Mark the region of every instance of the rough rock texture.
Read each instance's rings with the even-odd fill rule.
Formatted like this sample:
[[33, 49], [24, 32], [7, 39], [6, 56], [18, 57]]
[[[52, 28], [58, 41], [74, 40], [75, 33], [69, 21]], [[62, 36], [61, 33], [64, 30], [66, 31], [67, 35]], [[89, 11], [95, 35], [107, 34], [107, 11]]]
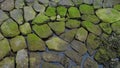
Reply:
[[32, 31], [29, 23], [25, 23], [19, 27], [20, 31], [23, 35], [27, 35], [28, 34], [32, 32], [30, 31]]
[[3, 21], [9, 18], [7, 14], [1, 10], [0, 11], [0, 25], [1, 25]]

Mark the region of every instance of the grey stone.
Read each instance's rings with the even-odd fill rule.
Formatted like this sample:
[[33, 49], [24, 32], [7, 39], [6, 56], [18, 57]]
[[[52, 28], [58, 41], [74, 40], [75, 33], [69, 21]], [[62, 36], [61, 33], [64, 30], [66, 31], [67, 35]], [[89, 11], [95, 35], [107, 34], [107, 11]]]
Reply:
[[17, 8], [23, 8], [24, 4], [25, 6], [24, 0], [16, 0], [15, 3], [15, 8], [19, 9]]
[[67, 56], [63, 56], [63, 58], [62, 58], [60, 63], [66, 68], [68, 68], [70, 64], [70, 60], [71, 61]]
[[3, 2], [5, 0], [0, 0], [0, 2]]
[[0, 11], [0, 25], [1, 25], [3, 21], [9, 18], [7, 14], [1, 10]]
[[82, 68], [79, 66], [71, 66], [71, 68]]
[[93, 0], [83, 0], [84, 3], [88, 4], [92, 4], [93, 2]]
[[83, 3], [83, 0], [72, 0], [75, 5], [79, 5]]
[[33, 5], [33, 7], [35, 11], [43, 13], [45, 10], [45, 6], [41, 4], [39, 4], [36, 0]]
[[72, 6], [74, 5], [72, 1], [70, 0], [60, 0], [58, 4], [61, 5]]
[[26, 0], [24, 1], [29, 3], [31, 2], [34, 2], [34, 0]]
[[4, 39], [4, 35], [3, 37], [2, 33], [0, 33], [0, 40]]
[[109, 8], [113, 6], [112, 0], [104, 0], [103, 5], [104, 8]]
[[48, 5], [49, 1], [50, 0], [38, 0], [39, 2], [44, 4], [46, 7]]
[[53, 7], [57, 6], [57, 3], [52, 1], [51, 1], [49, 2], [49, 6], [55, 6]]
[[103, 4], [103, 0], [94, 0], [93, 4], [94, 8], [102, 8]]

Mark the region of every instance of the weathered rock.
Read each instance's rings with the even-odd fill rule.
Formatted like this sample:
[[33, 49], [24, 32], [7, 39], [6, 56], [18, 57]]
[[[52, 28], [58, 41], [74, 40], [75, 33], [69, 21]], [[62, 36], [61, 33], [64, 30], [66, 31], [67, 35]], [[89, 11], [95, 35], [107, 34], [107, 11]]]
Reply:
[[98, 9], [96, 12], [97, 16], [104, 22], [109, 23], [113, 23], [120, 20], [120, 12], [112, 8], [106, 8], [102, 9]]
[[47, 22], [45, 21], [49, 21], [49, 17], [45, 16], [43, 13], [39, 13], [33, 20], [32, 24], [42, 24]]
[[83, 21], [83, 24], [82, 25], [89, 31], [97, 35], [100, 35], [102, 32], [99, 26], [98, 25], [94, 25], [94, 24], [88, 21]]
[[48, 16], [56, 16], [56, 8], [54, 7], [48, 7], [46, 10], [45, 14]]
[[56, 3], [57, 3], [61, 0], [50, 0]]
[[63, 22], [50, 22], [52, 23], [48, 23], [50, 27], [55, 33], [59, 35], [65, 31], [65, 23]]
[[23, 22], [23, 13], [21, 9], [15, 9], [10, 12], [10, 16], [19, 24], [22, 24]]
[[12, 37], [16, 36], [20, 33], [18, 27], [17, 23], [12, 20], [13, 19], [9, 19], [4, 22], [3, 23], [1, 26], [1, 31], [5, 37]]
[[65, 55], [74, 61], [76, 64], [80, 64], [82, 59], [82, 58], [78, 53], [73, 50], [67, 50], [66, 52], [65, 50]]
[[84, 20], [94, 23], [95, 23], [95, 24], [100, 22], [99, 18], [95, 15], [91, 14], [84, 14], [86, 15], [82, 15], [81, 19]]
[[14, 57], [7, 57], [3, 59], [0, 63], [0, 68], [15, 68], [14, 59]]
[[85, 62], [84, 64], [84, 68], [98, 68], [98, 66], [97, 62], [88, 57]]
[[43, 13], [45, 10], [45, 6], [40, 4], [36, 1], [35, 1], [33, 5], [33, 7], [35, 11]]
[[33, 25], [32, 27], [35, 32], [39, 37], [43, 38], [47, 38], [52, 35], [53, 32], [51, 31], [50, 27], [46, 24], [42, 25], [38, 26], [40, 25]]
[[7, 55], [10, 51], [10, 48], [8, 40], [6, 38], [0, 41], [0, 59], [1, 59]]
[[60, 62], [60, 61], [62, 57], [62, 56], [59, 55], [59, 54], [52, 52], [43, 52], [42, 57], [46, 62]]
[[80, 54], [80, 56], [84, 55], [87, 51], [86, 45], [83, 43], [79, 41], [75, 40], [74, 40], [70, 43], [72, 44], [71, 47]]
[[116, 34], [120, 34], [120, 21], [119, 21], [117, 22], [116, 22], [111, 25], [112, 29]]
[[60, 15], [57, 15], [56, 19], [57, 18], [56, 20], [59, 21], [64, 22], [68, 19], [64, 17], [60, 17]]
[[68, 14], [70, 18], [77, 18], [81, 17], [79, 10], [75, 7], [70, 7], [68, 10]]
[[27, 46], [25, 40], [26, 39], [22, 36], [17, 36], [13, 38], [10, 40], [11, 49], [15, 52], [18, 51], [22, 49], [25, 49]]
[[46, 7], [48, 5], [49, 1], [50, 0], [38, 0], [39, 2], [44, 4]]
[[19, 51], [18, 50], [16, 57], [16, 67], [19, 68], [28, 68], [28, 57], [27, 50], [23, 49]]
[[67, 56], [64, 56], [61, 60], [60, 64], [61, 63], [65, 68], [68, 68], [70, 64], [70, 60], [71, 61]]
[[30, 51], [44, 51], [46, 47], [45, 48], [45, 44], [44, 41], [37, 36], [38, 35], [32, 34], [28, 34], [27, 38], [28, 46], [28, 47]]
[[18, 8], [23, 8], [24, 4], [25, 6], [24, 0], [16, 0], [15, 3], [15, 8], [20, 9]]
[[5, 1], [1, 3], [1, 9], [7, 11], [11, 11], [14, 7], [14, 0], [5, 0]]
[[46, 41], [46, 43], [48, 47], [48, 49], [58, 51], [65, 51], [67, 49], [68, 43], [57, 37], [52, 37], [52, 38]]
[[58, 4], [60, 5], [67, 6], [74, 6], [73, 2], [70, 0], [60, 0]]
[[29, 21], [35, 18], [36, 13], [35, 12], [32, 7], [28, 6], [24, 7], [24, 17], [25, 21]]
[[77, 29], [74, 29], [70, 30], [60, 35], [61, 38], [68, 42], [71, 42], [74, 38], [75, 35], [77, 31]]
[[78, 29], [76, 34], [75, 38], [81, 41], [85, 41], [87, 37], [88, 33], [87, 30], [86, 30], [82, 27]]
[[114, 9], [118, 10], [119, 12], [120, 10], [120, 4], [116, 4], [115, 6], [114, 4]]
[[77, 20], [72, 19], [68, 19], [66, 23], [66, 27], [71, 28], [75, 28], [79, 27], [81, 22]]
[[103, 5], [103, 0], [94, 0], [93, 3], [94, 8], [101, 8]]
[[92, 6], [85, 4], [81, 4], [83, 5], [80, 5], [79, 9], [82, 14], [94, 14], [94, 10], [93, 6]]
[[27, 35], [28, 34], [32, 32], [30, 31], [32, 31], [29, 23], [25, 23], [22, 25], [20, 25], [20, 30], [23, 35]]
[[54, 64], [46, 62], [42, 63], [42, 68], [64, 68], [62, 65], [58, 64]]
[[34, 0], [25, 0], [25, 2], [32, 3], [30, 2], [34, 2]]
[[108, 34], [111, 34], [112, 30], [112, 29], [109, 23], [100, 23], [100, 26], [103, 31]]
[[30, 52], [30, 68], [40, 68], [40, 64], [42, 60], [41, 61], [41, 56], [39, 52]]
[[0, 0], [0, 2], [3, 2], [5, 0]]
[[62, 6], [58, 6], [60, 7], [57, 7], [57, 11], [58, 15], [61, 15], [59, 16], [64, 17], [65, 16], [67, 12], [67, 8]]
[[0, 33], [0, 40], [4, 39], [4, 35], [3, 37], [2, 33]]
[[[49, 1], [49, 6], [51, 6], [56, 7], [57, 5], [57, 3], [53, 1]], [[56, 0], [56, 1], [57, 1], [58, 0]]]
[[79, 66], [71, 66], [71, 68], [82, 68]]
[[72, 0], [72, 1], [75, 5], [79, 5], [83, 3], [83, 0]]
[[3, 21], [9, 18], [7, 14], [1, 10], [0, 11], [0, 25], [1, 25]]
[[103, 8], [109, 8], [113, 6], [113, 1], [111, 0], [104, 0], [103, 3]]
[[83, 0], [84, 3], [88, 4], [92, 4], [93, 2], [93, 0]]

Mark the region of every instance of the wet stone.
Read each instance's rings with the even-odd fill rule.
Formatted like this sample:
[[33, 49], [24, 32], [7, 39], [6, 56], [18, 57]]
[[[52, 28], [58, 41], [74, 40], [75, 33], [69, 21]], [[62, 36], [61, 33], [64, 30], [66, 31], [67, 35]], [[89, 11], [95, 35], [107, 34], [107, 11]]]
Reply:
[[30, 68], [40, 68], [40, 66], [42, 59], [41, 61], [41, 56], [39, 52], [30, 52]]
[[0, 41], [0, 60], [8, 54], [9, 54], [10, 50], [10, 48], [8, 40], [6, 38]]
[[94, 8], [102, 8], [103, 4], [103, 0], [94, 0], [93, 4]]
[[18, 8], [23, 8], [24, 4], [25, 6], [24, 0], [16, 0], [15, 3], [15, 8], [20, 9]]
[[53, 37], [46, 41], [46, 43], [48, 47], [48, 49], [56, 51], [65, 51], [67, 49], [68, 43], [58, 37], [54, 36], [56, 37]]
[[73, 2], [70, 0], [60, 0], [58, 4], [60, 5], [67, 6], [74, 6]]
[[22, 36], [17, 36], [15, 37], [11, 39], [10, 38], [10, 43], [11, 49], [15, 52], [20, 51], [18, 50], [25, 49], [27, 46], [25, 40], [26, 39]]
[[27, 38], [28, 46], [30, 47], [28, 47], [30, 51], [44, 51], [46, 49], [44, 41], [37, 36], [38, 35], [32, 34], [28, 34]]
[[10, 16], [19, 24], [22, 24], [23, 22], [23, 13], [21, 9], [15, 9], [10, 12]]
[[88, 4], [92, 4], [93, 2], [93, 0], [83, 0], [84, 3]]
[[1, 3], [1, 9], [7, 11], [11, 11], [14, 7], [14, 0], [5, 0], [5, 1]]
[[53, 32], [51, 31], [50, 27], [46, 24], [42, 25], [33, 25], [32, 27], [35, 32], [39, 37], [43, 38], [47, 38], [52, 35]]
[[59, 6], [58, 8], [57, 6], [57, 11], [58, 15], [61, 15], [59, 16], [64, 17], [65, 16], [67, 12], [67, 8], [63, 6]]
[[45, 62], [43, 63], [42, 64], [42, 68], [65, 68], [63, 66], [59, 64], [56, 64]]
[[16, 58], [16, 68], [28, 68], [28, 57], [27, 50], [23, 49], [21, 51], [20, 49], [17, 53]]
[[1, 25], [3, 21], [9, 18], [7, 14], [1, 10], [0, 11], [0, 25]]
[[49, 1], [50, 0], [38, 0], [39, 2], [44, 4], [46, 7], [48, 5]]
[[119, 21], [117, 22], [116, 22], [111, 25], [112, 29], [116, 34], [120, 34], [120, 21]]
[[45, 10], [45, 6], [41, 4], [39, 4], [36, 0], [33, 5], [33, 7], [35, 11], [43, 13]]
[[27, 35], [28, 34], [32, 32], [30, 31], [32, 31], [29, 23], [24, 23], [23, 25], [19, 25], [21, 26], [19, 27], [21, 32], [23, 35]]
[[7, 57], [3, 59], [0, 63], [0, 68], [15, 68], [15, 63], [14, 65], [15, 61], [14, 63], [14, 57]]
[[17, 23], [12, 20], [13, 19], [9, 19], [4, 22], [3, 23], [1, 26], [1, 31], [5, 37], [12, 37], [16, 36], [20, 33], [18, 27]]

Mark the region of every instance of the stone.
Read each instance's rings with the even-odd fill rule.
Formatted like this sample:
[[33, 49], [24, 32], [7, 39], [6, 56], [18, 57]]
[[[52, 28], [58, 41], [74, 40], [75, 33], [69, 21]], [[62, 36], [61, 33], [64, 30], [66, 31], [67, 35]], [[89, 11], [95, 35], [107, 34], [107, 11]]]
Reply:
[[49, 22], [49, 17], [43, 14], [44, 13], [40, 13], [33, 19], [32, 24], [42, 24], [47, 22], [48, 20]]
[[75, 7], [70, 7], [68, 10], [68, 14], [70, 18], [80, 18], [81, 16], [79, 10]]
[[71, 46], [75, 51], [79, 53], [80, 56], [84, 55], [87, 51], [86, 45], [83, 43], [79, 41], [75, 40], [74, 39], [71, 43], [72, 45]]
[[45, 62], [43, 63], [42, 64], [42, 68], [65, 68], [63, 66], [59, 64], [56, 64]]
[[83, 3], [83, 0], [72, 0], [72, 1], [75, 5], [79, 5]]
[[44, 51], [46, 49], [44, 41], [37, 36], [38, 35], [32, 34], [28, 34], [27, 38], [28, 46], [30, 47], [28, 47], [30, 51]]
[[84, 67], [85, 68], [91, 68], [89, 67], [94, 68], [99, 68], [97, 62], [93, 60], [89, 57], [85, 60]]
[[102, 8], [103, 4], [103, 0], [94, 0], [93, 3], [94, 8], [98, 9], [96, 8]]
[[16, 58], [16, 67], [19, 68], [28, 68], [28, 55], [27, 50], [23, 49], [21, 51], [20, 49], [17, 53]]
[[93, 0], [84, 0], [82, 1], [86, 4], [92, 4], [93, 2]]
[[5, 37], [1, 34], [3, 33], [0, 33], [0, 40], [3, 40], [4, 38]]
[[42, 57], [44, 61], [49, 62], [60, 62], [60, 61], [62, 57], [62, 56], [59, 55], [59, 54], [52, 52], [43, 52]]
[[7, 14], [1, 10], [0, 11], [0, 24], [1, 26], [2, 22], [9, 18]]
[[113, 6], [113, 1], [111, 0], [104, 0], [103, 3], [103, 8], [109, 8]]
[[45, 6], [41, 4], [39, 4], [36, 0], [33, 5], [33, 7], [36, 12], [41, 12], [42, 14], [45, 10]]
[[71, 66], [71, 68], [82, 68], [79, 66]]
[[25, 5], [24, 0], [16, 0], [15, 3], [15, 8], [20, 9], [18, 8], [23, 8]]
[[27, 34], [31, 33], [32, 30], [30, 24], [29, 23], [25, 23], [21, 25], [20, 24], [20, 28], [19, 26], [21, 32], [23, 35], [27, 35]]
[[48, 23], [51, 29], [58, 35], [59, 35], [65, 31], [65, 23], [63, 22], [50, 22], [52, 23]]
[[109, 23], [100, 23], [100, 26], [103, 31], [108, 34], [111, 34], [112, 30], [112, 29]]
[[67, 6], [74, 6], [73, 2], [70, 0], [60, 0], [58, 4], [60, 5]]
[[5, 38], [4, 39], [0, 41], [0, 60], [8, 54], [9, 54], [10, 50], [10, 48], [8, 40]]
[[5, 0], [0, 0], [0, 2], [3, 2]]
[[85, 4], [81, 4], [83, 5], [80, 5], [79, 9], [82, 14], [94, 14], [94, 10], [93, 6], [92, 6]]
[[50, 0], [38, 0], [38, 1], [46, 6], [48, 5], [49, 1]]
[[27, 46], [25, 40], [26, 39], [22, 36], [17, 36], [11, 39], [10, 38], [10, 43], [11, 49], [14, 51], [12, 52], [16, 52], [22, 49], [25, 49]]
[[[57, 3], [53, 1], [49, 1], [49, 6], [56, 7], [57, 5]], [[57, 1], [58, 0], [56, 0], [56, 1]]]
[[113, 23], [120, 20], [120, 12], [115, 9], [111, 8], [105, 8], [103, 9], [99, 9], [96, 11], [96, 15], [104, 22], [109, 23]]
[[86, 44], [89, 54], [92, 55], [95, 49], [98, 48], [101, 43], [101, 41], [97, 40], [97, 36], [91, 33], [90, 33], [87, 38], [87, 46]]
[[25, 0], [25, 2], [30, 3], [34, 2], [34, 0]]
[[50, 0], [56, 3], [57, 3], [61, 0]]
[[24, 8], [24, 17], [25, 21], [29, 21], [34, 19], [36, 14], [32, 7], [28, 6], [27, 6], [25, 7]]
[[14, 57], [7, 57], [3, 59], [0, 63], [0, 67], [3, 68], [15, 68], [15, 63], [14, 65], [15, 61], [14, 63]]
[[88, 21], [94, 23], [95, 23], [95, 24], [100, 22], [99, 18], [95, 15], [91, 14], [84, 14], [86, 15], [82, 15], [81, 18], [83, 20]]
[[63, 17], [65, 16], [67, 12], [67, 8], [63, 6], [58, 6], [57, 9], [58, 16], [59, 14], [62, 18]]
[[92, 33], [97, 34], [95, 35], [100, 35], [102, 32], [99, 26], [92, 23], [88, 21], [83, 21], [82, 24], [86, 29]]
[[79, 40], [84, 42], [86, 39], [88, 34], [87, 30], [86, 30], [82, 27], [77, 30], [75, 38]]
[[12, 37], [17, 36], [20, 32], [18, 28], [18, 26], [16, 22], [15, 22], [11, 19], [7, 19], [6, 22], [5, 20], [1, 26], [1, 31], [5, 37]]
[[40, 66], [41, 62], [42, 62], [40, 53], [38, 52], [30, 52], [30, 61], [29, 59], [30, 63], [30, 68], [40, 68]]
[[14, 7], [14, 0], [5, 0], [5, 1], [1, 3], [1, 9], [7, 11], [11, 11]]
[[77, 31], [77, 29], [74, 29], [70, 30], [60, 35], [60, 37], [64, 40], [68, 42], [71, 42], [74, 38]]
[[46, 24], [42, 25], [33, 25], [32, 27], [36, 34], [41, 38], [47, 38], [52, 35], [53, 32], [51, 31], [50, 27]]
[[53, 37], [46, 41], [46, 43], [48, 47], [48, 49], [56, 51], [65, 51], [67, 49], [68, 45], [68, 43], [58, 37], [54, 36], [56, 37]]
[[68, 57], [77, 64], [80, 64], [82, 59], [82, 58], [78, 53], [73, 50], [67, 50], [66, 52], [65, 50], [65, 55]]
[[70, 64], [70, 60], [71, 61], [67, 56], [63, 56], [63, 58], [62, 58], [60, 63], [66, 68], [68, 68]]
[[10, 10], [10, 15], [18, 24], [22, 24], [23, 22], [23, 13], [21, 9], [15, 9], [11, 11]]
[[54, 7], [48, 7], [46, 10], [45, 14], [48, 16], [56, 16], [56, 8]]
[[59, 16], [61, 15], [57, 15], [56, 20], [58, 21], [65, 22], [67, 19], [68, 18], [62, 17]]
[[66, 23], [66, 27], [69, 28], [73, 29], [74, 28], [78, 28], [80, 26], [81, 22], [77, 20], [72, 19], [68, 19]]
[[116, 22], [111, 25], [112, 29], [116, 34], [120, 34], [120, 21], [119, 21], [117, 22]]
[[119, 12], [120, 10], [120, 4], [116, 4], [115, 6], [114, 4], [114, 9], [118, 10]]

